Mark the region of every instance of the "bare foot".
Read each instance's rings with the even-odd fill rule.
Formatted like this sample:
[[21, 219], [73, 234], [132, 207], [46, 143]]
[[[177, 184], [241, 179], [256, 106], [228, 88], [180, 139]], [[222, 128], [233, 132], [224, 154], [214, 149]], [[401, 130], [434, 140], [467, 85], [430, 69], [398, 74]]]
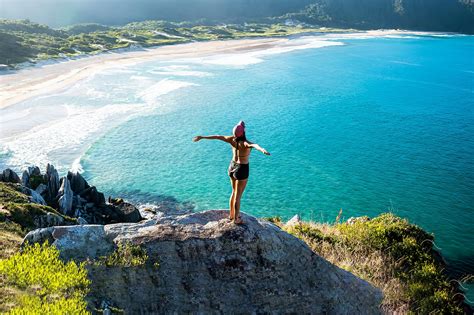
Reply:
[[242, 225], [244, 223], [239, 215], [234, 221], [235, 224], [238, 225]]

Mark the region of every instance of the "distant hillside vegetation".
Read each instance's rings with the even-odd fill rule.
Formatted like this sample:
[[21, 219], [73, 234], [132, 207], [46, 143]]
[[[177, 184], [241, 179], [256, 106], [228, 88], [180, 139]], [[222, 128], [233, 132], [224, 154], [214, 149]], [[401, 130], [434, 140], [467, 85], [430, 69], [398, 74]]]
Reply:
[[[145, 20], [194, 21], [203, 19], [217, 23], [241, 23], [248, 22], [259, 23], [270, 17], [290, 18], [326, 26], [364, 29], [375, 28], [398, 28], [431, 31], [446, 31], [468, 33], [474, 33], [474, 0], [101, 0], [0, 0], [0, 18], [15, 19], [29, 19], [54, 27], [63, 27], [69, 25], [83, 23], [96, 23], [110, 26]], [[82, 29], [79, 33], [87, 32]]]
[[474, 34], [474, 1], [470, 0], [313, 0], [313, 2], [301, 11], [284, 15], [280, 18], [288, 18], [323, 26], [364, 29], [385, 28], [395, 28], [430, 31], [444, 31]]
[[148, 47], [184, 43], [194, 41], [231, 39], [254, 37], [265, 37], [284, 36], [301, 33], [321, 31], [310, 27], [299, 25], [286, 25], [282, 23], [254, 23], [217, 25], [200, 21], [194, 23], [188, 22], [145, 21], [129, 23], [123, 26], [112, 27], [93, 23], [75, 25], [59, 29], [53, 29], [47, 26], [35, 23], [28, 20], [0, 20], [0, 64], [5, 64], [13, 67], [19, 63], [58, 58], [67, 58], [82, 55], [99, 53], [117, 49], [136, 47]]

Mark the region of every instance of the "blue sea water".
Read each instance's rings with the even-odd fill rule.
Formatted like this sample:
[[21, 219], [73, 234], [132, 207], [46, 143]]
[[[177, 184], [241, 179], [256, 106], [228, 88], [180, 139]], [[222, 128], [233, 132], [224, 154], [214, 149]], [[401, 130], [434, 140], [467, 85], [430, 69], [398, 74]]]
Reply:
[[[229, 145], [218, 141], [191, 142], [194, 135], [230, 134], [234, 124], [240, 120], [246, 121], [248, 138], [266, 148], [272, 155], [267, 157], [255, 150], [251, 157], [249, 182], [243, 198], [242, 210], [255, 216], [280, 216], [287, 220], [295, 214], [317, 221], [334, 221], [341, 208], [344, 217], [367, 215], [371, 217], [389, 210], [434, 233], [437, 245], [447, 259], [451, 270], [458, 274], [474, 273], [474, 37], [470, 36], [412, 36], [332, 39], [344, 45], [322, 47], [261, 56], [245, 55], [219, 60], [153, 61], [98, 74], [80, 86], [42, 100], [41, 105], [60, 102], [70, 110], [80, 108], [77, 114], [85, 122], [84, 110], [101, 108], [84, 128], [92, 131], [82, 138], [87, 145], [80, 161], [85, 177], [107, 194], [126, 197], [136, 202], [151, 202], [166, 199], [193, 205], [196, 210], [228, 208], [228, 198], [231, 190], [227, 173], [231, 152]], [[62, 152], [43, 155], [54, 161], [61, 161]], [[11, 151], [3, 160], [13, 159]]]

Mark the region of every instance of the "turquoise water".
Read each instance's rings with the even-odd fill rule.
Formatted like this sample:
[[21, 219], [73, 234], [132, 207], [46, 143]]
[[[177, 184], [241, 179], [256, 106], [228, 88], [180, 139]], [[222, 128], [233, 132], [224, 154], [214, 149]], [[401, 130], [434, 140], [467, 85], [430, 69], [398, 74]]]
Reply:
[[[280, 216], [287, 219], [297, 213], [305, 219], [333, 221], [341, 208], [345, 218], [363, 215], [374, 216], [389, 210], [435, 233], [436, 244], [447, 258], [452, 270], [457, 273], [474, 273], [474, 96], [474, 38], [470, 36], [402, 36], [392, 38], [368, 38], [334, 39], [344, 45], [301, 50], [263, 56], [249, 62], [206, 62], [195, 60], [147, 62], [112, 73], [100, 73], [84, 84], [95, 91], [84, 95], [70, 91], [55, 97], [68, 104], [92, 107], [107, 104], [122, 106], [143, 102], [154, 105], [146, 114], [126, 113], [127, 119], [98, 137], [88, 136], [91, 145], [80, 160], [86, 178], [108, 194], [127, 197], [137, 202], [151, 202], [169, 198], [194, 205], [196, 210], [226, 208], [231, 189], [226, 171], [232, 154], [229, 145], [216, 141], [191, 142], [192, 137], [201, 134], [230, 134], [233, 125], [240, 120], [246, 121], [248, 138], [266, 148], [272, 155], [268, 157], [256, 151], [251, 156], [249, 180], [241, 210], [257, 216]], [[142, 92], [154, 82], [160, 85]], [[104, 127], [111, 124], [111, 120], [105, 120]]]

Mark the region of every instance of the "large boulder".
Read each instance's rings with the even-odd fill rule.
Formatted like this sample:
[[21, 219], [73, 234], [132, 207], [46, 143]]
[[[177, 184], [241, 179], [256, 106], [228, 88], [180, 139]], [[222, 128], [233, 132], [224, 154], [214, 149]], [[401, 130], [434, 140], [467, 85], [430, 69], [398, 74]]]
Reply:
[[89, 266], [89, 276], [92, 281], [89, 302], [97, 308], [104, 301], [131, 314], [192, 313], [277, 313], [328, 314], [380, 314], [381, 292], [363, 280], [333, 265], [313, 252], [305, 243], [268, 222], [243, 214], [244, 225], [238, 226], [227, 219], [228, 211], [212, 210], [178, 216], [163, 216], [139, 223], [121, 223], [102, 226], [92, 225], [47, 228], [30, 232], [25, 239], [31, 242], [49, 241], [59, 248], [63, 259], [96, 259], [101, 256], [111, 254], [119, 242], [128, 242], [142, 246], [148, 254], [147, 263], [137, 267], [110, 267], [94, 264]]
[[137, 208], [132, 204], [124, 201], [123, 199], [119, 198], [114, 199], [110, 198], [109, 199], [109, 203], [110, 203], [114, 206], [115, 206], [116, 211], [120, 214], [121, 218], [121, 222], [125, 222], [134, 223], [139, 222], [143, 219], [138, 208]]
[[17, 173], [12, 170], [9, 168], [8, 168], [4, 170], [0, 176], [0, 181], [14, 183], [21, 183], [21, 180]]

